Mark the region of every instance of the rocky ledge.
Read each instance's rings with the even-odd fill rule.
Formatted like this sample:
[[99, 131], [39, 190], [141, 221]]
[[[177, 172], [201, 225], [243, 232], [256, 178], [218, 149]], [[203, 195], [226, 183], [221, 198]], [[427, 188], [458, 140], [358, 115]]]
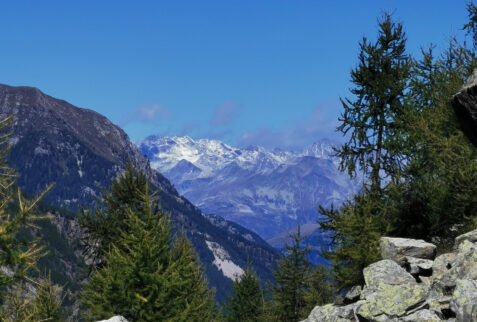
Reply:
[[415, 322], [430, 321], [477, 321], [477, 229], [456, 238], [453, 251], [436, 257], [436, 246], [421, 240], [381, 237], [381, 252], [383, 260], [377, 262], [370, 265], [363, 270], [365, 285], [353, 287], [341, 300], [334, 303], [315, 307], [305, 322], [390, 321], [411, 321]]

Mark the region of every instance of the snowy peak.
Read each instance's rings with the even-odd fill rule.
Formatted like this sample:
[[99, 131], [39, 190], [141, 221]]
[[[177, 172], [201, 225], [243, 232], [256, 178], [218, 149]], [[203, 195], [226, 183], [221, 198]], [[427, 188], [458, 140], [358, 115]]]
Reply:
[[259, 146], [251, 146], [243, 149], [230, 146], [219, 141], [206, 139], [194, 140], [189, 137], [164, 137], [152, 136], [140, 143], [140, 150], [149, 157], [152, 166], [171, 180], [180, 193], [184, 195], [206, 213], [218, 215], [235, 222], [256, 232], [263, 238], [268, 238], [284, 230], [294, 227], [298, 224], [315, 223], [318, 218], [317, 205], [338, 204], [350, 197], [356, 190], [356, 185], [348, 179], [346, 175], [338, 171], [338, 159], [332, 155], [335, 143], [329, 140], [321, 140], [298, 152], [285, 151], [279, 149], [269, 150]]

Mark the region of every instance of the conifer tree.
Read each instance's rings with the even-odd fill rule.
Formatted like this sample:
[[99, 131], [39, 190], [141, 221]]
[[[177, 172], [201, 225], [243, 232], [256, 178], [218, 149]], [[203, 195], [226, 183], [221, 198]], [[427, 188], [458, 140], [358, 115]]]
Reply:
[[459, 91], [466, 78], [476, 65], [475, 56], [467, 49], [459, 45], [455, 39], [451, 39], [448, 49], [439, 57], [434, 57], [432, 47], [422, 52], [422, 59], [414, 63], [413, 76], [409, 98], [408, 129], [407, 143], [403, 153], [408, 161], [402, 174], [401, 180], [393, 186], [389, 198], [394, 209], [392, 234], [405, 237], [420, 238], [444, 242], [452, 240], [457, 232], [454, 227], [469, 224], [477, 210], [477, 161], [477, 152], [463, 134], [451, 105], [452, 96]]
[[401, 24], [393, 22], [390, 14], [385, 13], [379, 21], [378, 40], [373, 43], [364, 38], [360, 45], [359, 64], [351, 73], [351, 79], [355, 87], [350, 90], [356, 99], [341, 99], [344, 110], [339, 120], [341, 124], [336, 128], [349, 138], [348, 142], [336, 151], [341, 160], [340, 167], [342, 171], [347, 170], [352, 178], [361, 170], [364, 178], [363, 188], [359, 195], [345, 204], [339, 209], [326, 209], [320, 206], [320, 211], [323, 215], [319, 222], [322, 229], [332, 232], [332, 252], [324, 252], [324, 256], [332, 261], [335, 277], [342, 289], [362, 282], [361, 269], [378, 259], [378, 247], [379, 237], [389, 231], [392, 212], [388, 209], [387, 194], [387, 187], [381, 183], [384, 176], [389, 183], [399, 181], [405, 160], [402, 152], [406, 139], [405, 127], [406, 121], [406, 93], [408, 89], [411, 73], [411, 61], [406, 52], [406, 37]]
[[406, 53], [406, 37], [401, 24], [393, 22], [390, 14], [385, 13], [379, 23], [378, 39], [375, 43], [369, 42], [365, 36], [360, 44], [359, 64], [351, 73], [351, 79], [355, 87], [350, 90], [356, 99], [341, 99], [344, 111], [339, 119], [341, 123], [337, 129], [345, 135], [349, 135], [349, 141], [336, 151], [341, 160], [341, 170], [347, 170], [352, 177], [356, 174], [356, 164], [370, 182], [370, 193], [378, 195], [381, 189], [381, 177], [385, 176], [393, 179], [398, 175], [402, 162], [400, 151], [403, 140], [401, 130], [405, 105], [405, 92], [408, 87], [411, 65], [410, 59]]
[[261, 321], [262, 310], [263, 308], [264, 295], [260, 285], [260, 281], [253, 270], [248, 265], [241, 277], [236, 279], [232, 285], [233, 291], [233, 295], [228, 297], [228, 302], [225, 306], [227, 313], [227, 321], [234, 322], [256, 322]]
[[313, 267], [307, 278], [308, 290], [307, 294], [305, 296], [306, 307], [305, 312], [311, 312], [314, 307], [324, 305], [331, 302], [333, 298], [334, 292], [332, 284], [331, 279], [330, 273], [324, 265], [318, 265]]
[[276, 317], [279, 321], [288, 322], [292, 322], [299, 321], [307, 316], [306, 306], [306, 302], [305, 298], [309, 290], [307, 281], [310, 271], [310, 264], [306, 257], [310, 250], [310, 247], [303, 247], [302, 243], [303, 239], [300, 233], [300, 229], [298, 232], [292, 236], [292, 245], [286, 245], [287, 252], [278, 263], [276, 269], [273, 273], [275, 278], [275, 284], [272, 289], [274, 304], [274, 309]]
[[[104, 191], [98, 207], [93, 211], [89, 210], [83, 210], [79, 218], [79, 223], [84, 232], [84, 237], [82, 238], [83, 250], [85, 257], [95, 266], [99, 266], [103, 265], [106, 255], [117, 242], [120, 237], [120, 232], [127, 233], [128, 229], [125, 219], [129, 210], [130, 211], [141, 213], [144, 206], [142, 196], [145, 192], [148, 180], [144, 173], [135, 169], [132, 163], [128, 163], [127, 167], [118, 180], [113, 181], [109, 191]], [[159, 210], [159, 204], [157, 198], [152, 200], [151, 210], [153, 214], [158, 214]]]
[[[106, 207], [102, 209], [112, 222], [106, 223], [97, 217], [100, 212], [93, 213], [94, 220], [82, 222], [99, 226], [88, 226], [89, 231], [94, 231], [95, 239], [102, 238], [100, 231], [116, 232], [116, 237], [105, 236], [106, 241], [99, 244], [107, 246], [108, 251], [101, 254], [102, 265], [94, 267], [90, 282], [83, 292], [83, 302], [88, 309], [85, 316], [89, 320], [102, 319], [118, 314], [134, 321], [200, 321], [203, 317], [211, 321], [215, 318], [215, 304], [212, 292], [207, 289], [207, 285], [196, 256], [189, 242], [182, 235], [173, 243], [172, 231], [167, 214], [159, 208], [157, 198], [149, 190], [149, 183], [142, 174], [129, 167], [113, 186], [111, 193], [107, 193]], [[108, 225], [105, 230], [98, 225]], [[128, 198], [128, 192], [134, 194]], [[133, 185], [141, 185], [134, 189]], [[127, 203], [131, 201], [131, 208]], [[126, 187], [120, 187], [124, 183]]]
[[[30, 277], [31, 271], [35, 269], [38, 261], [44, 254], [45, 250], [38, 239], [30, 242], [19, 238], [20, 229], [35, 229], [39, 228], [33, 222], [49, 218], [34, 211], [35, 207], [45, 194], [52, 189], [53, 184], [46, 188], [38, 197], [31, 199], [24, 198], [19, 188], [14, 189], [16, 175], [14, 170], [7, 165], [6, 158], [10, 150], [8, 139], [10, 135], [8, 129], [14, 117], [10, 116], [0, 121], [0, 268], [0, 321], [37, 321], [44, 320], [59, 321], [61, 302], [55, 297], [48, 297], [43, 291], [47, 284], [46, 280], [39, 283]], [[27, 283], [37, 289], [37, 295], [33, 297], [24, 289]], [[57, 309], [53, 311], [44, 311], [42, 305], [47, 301]], [[48, 280], [49, 286], [53, 287], [52, 282]], [[13, 200], [16, 206], [10, 205]]]

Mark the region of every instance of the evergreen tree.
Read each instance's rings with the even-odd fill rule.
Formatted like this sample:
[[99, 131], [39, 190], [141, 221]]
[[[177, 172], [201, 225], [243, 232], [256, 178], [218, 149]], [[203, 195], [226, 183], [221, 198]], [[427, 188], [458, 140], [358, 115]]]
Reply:
[[305, 312], [311, 312], [314, 307], [318, 305], [320, 306], [331, 302], [333, 298], [334, 292], [332, 285], [330, 273], [324, 265], [318, 265], [313, 268], [308, 276], [307, 280], [308, 288], [308, 292], [305, 296], [306, 307]]
[[[16, 175], [14, 170], [7, 165], [6, 158], [10, 150], [8, 139], [11, 134], [7, 131], [14, 117], [10, 116], [0, 121], [0, 268], [0, 320], [5, 321], [39, 321], [43, 319], [54, 321], [59, 321], [59, 314], [61, 303], [57, 298], [49, 297], [50, 304], [56, 307], [55, 311], [43, 311], [41, 304], [46, 302], [47, 296], [43, 291], [46, 286], [46, 281], [37, 282], [29, 276], [32, 270], [36, 269], [36, 264], [45, 251], [39, 240], [29, 241], [20, 238], [21, 229], [37, 229], [35, 221], [46, 219], [49, 217], [38, 214], [35, 210], [36, 205], [47, 192], [52, 189], [53, 184], [46, 188], [38, 197], [31, 199], [24, 198], [19, 188], [14, 189]], [[37, 295], [33, 298], [26, 287], [27, 283], [31, 286], [36, 287]], [[51, 280], [48, 285], [52, 286]]]
[[308, 292], [308, 286], [307, 279], [309, 275], [311, 266], [306, 257], [310, 250], [309, 247], [303, 247], [302, 243], [303, 239], [300, 234], [300, 229], [297, 234], [293, 235], [293, 245], [286, 245], [287, 252], [277, 264], [277, 268], [274, 272], [275, 282], [277, 284], [272, 287], [272, 291], [274, 302], [274, 309], [276, 317], [279, 321], [288, 322], [292, 322], [299, 321], [307, 316], [309, 312], [306, 311], [306, 302], [305, 298]]
[[[198, 264], [198, 260], [189, 242], [181, 235], [173, 245], [172, 232], [167, 213], [159, 209], [157, 198], [149, 192], [148, 180], [137, 180], [145, 177], [130, 166], [113, 186], [112, 192], [108, 194], [106, 213], [110, 220], [120, 221], [107, 223], [102, 220], [82, 221], [97, 225], [108, 225], [107, 230], [100, 227], [89, 227], [90, 231], [94, 231], [97, 239], [102, 237], [99, 232], [106, 231], [118, 233], [115, 237], [106, 236], [106, 241], [100, 245], [108, 244], [109, 252], [101, 254], [102, 265], [94, 269], [90, 282], [83, 292], [83, 302], [88, 309], [85, 317], [90, 320], [102, 319], [119, 313], [131, 321], [200, 321], [204, 318], [212, 321], [215, 317], [215, 303], [213, 299], [213, 292], [208, 291], [203, 274]], [[126, 191], [133, 193], [132, 197], [113, 195]], [[122, 199], [124, 203], [113, 204]], [[132, 185], [142, 185], [133, 189]], [[118, 214], [114, 214], [114, 209], [118, 210]], [[92, 214], [97, 217], [98, 211]], [[131, 208], [127, 205], [131, 200]], [[120, 188], [123, 183], [127, 186]]]
[[476, 65], [473, 54], [464, 47], [458, 45], [455, 39], [451, 39], [448, 50], [440, 57], [434, 58], [432, 47], [423, 53], [423, 58], [415, 63], [409, 98], [408, 129], [407, 143], [403, 153], [408, 161], [398, 183], [392, 186], [389, 197], [394, 207], [392, 234], [414, 238], [435, 239], [442, 241], [451, 240], [457, 232], [455, 227], [471, 223], [473, 215], [477, 212], [477, 172], [476, 151], [463, 134], [451, 105], [452, 96], [459, 91], [464, 81]]
[[347, 99], [341, 99], [344, 111], [339, 119], [341, 123], [337, 129], [345, 135], [349, 135], [349, 141], [336, 151], [341, 160], [341, 170], [347, 170], [352, 177], [356, 174], [356, 164], [362, 170], [365, 176], [369, 176], [371, 194], [378, 194], [381, 189], [381, 176], [396, 177], [400, 170], [402, 161], [400, 151], [402, 144], [401, 122], [404, 111], [405, 93], [409, 82], [411, 63], [405, 50], [406, 38], [402, 25], [394, 23], [389, 14], [385, 14], [379, 23], [379, 34], [376, 43], [371, 43], [365, 37], [360, 45], [359, 64], [351, 73], [351, 79], [355, 87], [351, 89], [351, 93], [355, 95], [355, 100]]
[[256, 322], [261, 321], [261, 317], [262, 313], [264, 296], [263, 292], [260, 287], [260, 282], [254, 271], [248, 265], [242, 276], [236, 279], [232, 285], [233, 291], [233, 295], [228, 298], [228, 302], [225, 306], [227, 313], [227, 321], [234, 322]]
[[207, 281], [198, 257], [190, 242], [186, 237], [184, 231], [174, 243], [172, 253], [172, 260], [176, 267], [179, 279], [184, 282], [174, 288], [175, 294], [175, 304], [182, 308], [176, 319], [178, 321], [212, 321], [216, 319], [214, 291], [208, 289]]
[[355, 100], [348, 99], [342, 100], [344, 111], [339, 120], [341, 123], [337, 129], [349, 137], [349, 141], [336, 151], [341, 160], [341, 171], [347, 170], [351, 177], [355, 176], [358, 170], [362, 171], [365, 180], [361, 193], [338, 209], [326, 209], [320, 206], [320, 211], [324, 216], [319, 222], [322, 229], [332, 232], [332, 252], [323, 251], [325, 258], [331, 259], [334, 270], [333, 274], [340, 288], [345, 288], [362, 282], [361, 269], [379, 258], [377, 249], [380, 236], [389, 231], [390, 216], [392, 212], [389, 208], [387, 187], [382, 184], [382, 177], [388, 178], [388, 182], [398, 182], [406, 159], [401, 153], [406, 141], [405, 127], [407, 110], [406, 99], [411, 73], [411, 61], [405, 51], [406, 37], [401, 24], [393, 22], [390, 14], [385, 14], [379, 22], [378, 40], [373, 44], [364, 38], [360, 45], [359, 64], [351, 73], [351, 79], [355, 86], [350, 92], [355, 95]]
[[390, 230], [382, 227], [390, 226], [382, 219], [388, 216], [376, 216], [375, 213], [384, 214], [389, 211], [386, 204], [380, 200], [376, 201], [367, 190], [363, 186], [363, 191], [359, 194], [355, 195], [353, 200], [347, 202], [338, 210], [332, 208], [328, 210], [320, 207], [320, 212], [326, 216], [320, 222], [320, 227], [331, 232], [331, 243], [332, 249], [329, 251], [322, 249], [322, 256], [330, 260], [333, 270], [333, 277], [337, 284], [340, 290], [347, 289], [355, 285], [363, 285], [364, 281], [362, 271], [368, 265], [380, 259], [379, 244], [382, 230]]
[[[95, 266], [100, 266], [104, 264], [104, 260], [113, 245], [117, 245], [121, 235], [120, 232], [128, 233], [128, 228], [125, 218], [128, 216], [129, 211], [140, 213], [144, 211], [143, 197], [147, 185], [148, 179], [144, 173], [135, 169], [132, 163], [128, 163], [127, 167], [118, 180], [113, 181], [109, 191], [104, 191], [98, 207], [94, 211], [88, 210], [83, 210], [79, 218], [79, 223], [84, 232], [82, 240], [85, 257]], [[160, 209], [158, 199], [153, 197], [152, 201], [151, 210], [153, 215], [158, 215]]]

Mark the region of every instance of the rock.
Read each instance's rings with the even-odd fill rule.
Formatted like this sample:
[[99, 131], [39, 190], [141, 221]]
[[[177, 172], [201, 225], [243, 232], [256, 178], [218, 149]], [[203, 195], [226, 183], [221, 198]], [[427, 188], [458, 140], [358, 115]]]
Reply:
[[473, 74], [469, 77], [467, 81], [459, 93], [455, 94], [452, 100], [452, 106], [458, 118], [461, 125], [463, 131], [468, 137], [473, 144], [477, 146], [477, 70], [474, 70]]
[[474, 230], [464, 234], [457, 237], [456, 237], [454, 245], [454, 251], [459, 250], [459, 246], [465, 241], [467, 241], [471, 243], [473, 243], [477, 242], [477, 229], [475, 230]]
[[107, 320], [96, 321], [99, 322], [127, 322], [129, 321], [125, 318], [121, 316], [115, 316]]
[[370, 265], [363, 270], [364, 277], [367, 288], [371, 288], [380, 287], [381, 284], [394, 285], [400, 285], [410, 283], [416, 283], [415, 279], [403, 268], [399, 266], [396, 262], [388, 259], [376, 262]]
[[471, 280], [458, 280], [456, 286], [450, 305], [451, 309], [456, 315], [457, 321], [477, 321], [477, 281]]
[[[370, 265], [363, 270], [365, 284], [358, 298], [360, 287], [354, 287], [344, 296], [344, 301], [360, 300], [347, 306], [329, 305], [316, 308], [307, 322], [328, 321], [339, 321], [348, 322], [367, 321], [371, 322], [386, 321], [404, 322], [443, 321], [464, 322], [477, 321], [477, 230], [457, 237], [454, 252], [440, 255], [432, 261], [435, 251], [435, 246], [418, 248], [408, 247], [402, 245], [421, 245], [426, 242], [391, 238], [383, 238], [382, 243], [383, 250], [390, 257]], [[399, 261], [408, 271], [398, 264]]]
[[400, 285], [393, 285], [381, 283], [373, 292], [368, 291], [364, 298], [365, 303], [359, 307], [356, 313], [362, 318], [374, 321], [373, 317], [384, 315], [389, 318], [396, 318], [404, 316], [413, 309], [425, 303], [428, 292], [428, 287], [422, 284], [418, 284], [414, 282]]
[[433, 263], [432, 270], [433, 278], [438, 278], [445, 274], [448, 271], [455, 265], [455, 262], [457, 255], [456, 253], [446, 253], [436, 257], [436, 258]]
[[440, 317], [434, 312], [427, 309], [425, 309], [416, 312], [403, 318], [402, 319], [403, 322], [425, 322], [442, 321]]
[[400, 238], [382, 237], [380, 240], [380, 245], [382, 257], [384, 259], [390, 259], [395, 261], [399, 264], [403, 266], [406, 256], [417, 258], [426, 259], [434, 259], [436, 251], [436, 246], [423, 240], [414, 240], [412, 239]]
[[336, 322], [355, 321], [355, 312], [356, 308], [363, 304], [365, 301], [358, 301], [358, 302], [345, 306], [334, 306], [333, 304], [329, 304], [322, 306], [318, 306], [314, 308], [307, 319], [301, 322]]
[[405, 256], [404, 259], [404, 266], [409, 273], [413, 275], [421, 275], [428, 276], [432, 274], [433, 261], [428, 259], [416, 258], [415, 257]]
[[359, 300], [361, 295], [362, 287], [360, 286], [353, 286], [350, 291], [349, 290], [345, 296], [344, 301], [347, 304], [353, 303]]

